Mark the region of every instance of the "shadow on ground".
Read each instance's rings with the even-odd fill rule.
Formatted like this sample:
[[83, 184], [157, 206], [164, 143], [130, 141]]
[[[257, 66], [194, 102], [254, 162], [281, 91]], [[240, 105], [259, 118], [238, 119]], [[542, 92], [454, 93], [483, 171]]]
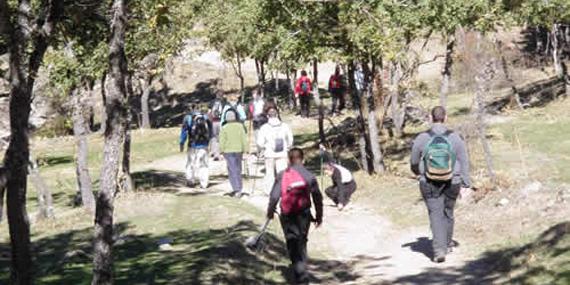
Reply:
[[[416, 275], [405, 276], [395, 280], [395, 284], [570, 284], [570, 222], [565, 222], [554, 226], [544, 232], [533, 242], [521, 247], [515, 247], [486, 252], [479, 259], [472, 261], [461, 267], [447, 268], [440, 268], [436, 266]], [[422, 252], [430, 241], [425, 238], [420, 238], [418, 242], [408, 245], [414, 250]]]
[[[132, 177], [135, 185], [135, 189], [139, 191], [151, 191], [171, 193], [176, 193], [180, 192], [180, 188], [187, 187], [184, 173], [171, 171], [157, 170], [151, 169], [149, 170], [141, 171], [132, 173]], [[227, 180], [227, 176], [219, 175], [210, 175], [208, 189], [214, 188]], [[204, 192], [205, 195], [208, 192]]]
[[[244, 246], [245, 239], [255, 233], [259, 226], [250, 221], [242, 221], [224, 228], [197, 231], [179, 230], [162, 235], [144, 234], [135, 235], [130, 224], [120, 224], [116, 226], [115, 245], [113, 251], [115, 263], [115, 284], [284, 284], [292, 279], [286, 257], [285, 244], [271, 233], [265, 236], [265, 248], [259, 252], [252, 252]], [[93, 252], [91, 244], [92, 228], [85, 228], [39, 239], [34, 242], [36, 280], [38, 284], [89, 284], [92, 276], [91, 265]], [[324, 284], [341, 284], [345, 282], [358, 280], [360, 276], [353, 272], [351, 264], [333, 260], [323, 260], [315, 259], [310, 262], [313, 283]], [[0, 284], [7, 284], [9, 271], [9, 259], [2, 255], [0, 259]], [[168, 240], [173, 248], [167, 251], [159, 251], [160, 240]], [[9, 245], [2, 243], [0, 247], [6, 253]]]

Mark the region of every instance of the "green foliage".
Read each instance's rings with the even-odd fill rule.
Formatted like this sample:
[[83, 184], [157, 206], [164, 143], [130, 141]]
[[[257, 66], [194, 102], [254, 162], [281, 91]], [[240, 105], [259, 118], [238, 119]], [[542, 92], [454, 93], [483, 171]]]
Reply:
[[550, 0], [546, 1], [542, 0], [522, 0], [518, 3], [512, 3], [512, 9], [517, 12], [519, 23], [534, 26], [542, 26], [549, 27], [556, 23], [566, 22], [570, 22], [570, 1], [564, 0]]

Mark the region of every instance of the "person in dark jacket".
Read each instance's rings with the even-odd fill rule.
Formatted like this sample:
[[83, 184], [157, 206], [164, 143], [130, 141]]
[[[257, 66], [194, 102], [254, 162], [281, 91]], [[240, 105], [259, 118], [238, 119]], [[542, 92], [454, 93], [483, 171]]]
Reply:
[[[433, 124], [429, 131], [420, 133], [415, 139], [413, 143], [411, 158], [411, 169], [414, 174], [419, 176], [419, 184], [421, 193], [428, 209], [430, 224], [433, 237], [433, 260], [438, 263], [444, 262], [446, 255], [450, 252], [453, 245], [454, 213], [454, 208], [456, 200], [462, 188], [470, 188], [469, 165], [469, 158], [466, 149], [465, 143], [459, 134], [451, 131], [444, 125], [447, 119], [446, 111], [443, 107], [438, 106], [432, 109], [431, 115]], [[428, 178], [426, 169], [425, 152], [432, 139], [436, 136], [444, 136], [451, 146], [451, 150], [457, 159], [451, 170], [451, 178], [447, 181], [438, 181]]]
[[327, 188], [325, 192], [329, 198], [333, 201], [338, 208], [339, 211], [341, 211], [345, 208], [349, 201], [351, 196], [356, 190], [357, 186], [352, 175], [350, 171], [344, 167], [338, 164], [332, 162], [328, 162], [325, 166], [325, 174], [331, 177], [333, 185]]
[[273, 219], [277, 204], [280, 200], [281, 211], [280, 220], [285, 237], [288, 251], [297, 284], [308, 284], [309, 278], [307, 270], [307, 239], [311, 221], [313, 221], [311, 214], [311, 197], [315, 206], [316, 213], [315, 226], [318, 227], [322, 224], [323, 210], [322, 195], [320, 191], [316, 177], [303, 166], [304, 155], [302, 150], [298, 148], [293, 148], [288, 153], [289, 163], [289, 167], [277, 175], [271, 194], [267, 211], [267, 219]]

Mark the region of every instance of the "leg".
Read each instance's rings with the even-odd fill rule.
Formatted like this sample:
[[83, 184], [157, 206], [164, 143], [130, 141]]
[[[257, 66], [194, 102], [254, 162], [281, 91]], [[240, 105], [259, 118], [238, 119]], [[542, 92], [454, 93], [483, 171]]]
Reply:
[[288, 164], [288, 159], [286, 158], [276, 158], [275, 161], [275, 173], [277, 174], [283, 171], [287, 168]]
[[198, 175], [200, 180], [200, 184], [202, 188], [207, 188], [209, 183], [209, 174], [208, 165], [209, 155], [207, 149], [204, 148], [199, 150], [198, 157], [199, 170]]
[[336, 206], [339, 202], [338, 195], [338, 188], [333, 186], [329, 186], [325, 191], [326, 194], [334, 203]]
[[339, 191], [338, 198], [339, 196], [339, 203], [345, 206], [349, 203], [351, 195], [355, 192], [356, 188], [356, 183], [353, 181], [351, 182], [343, 185], [343, 189]]
[[188, 186], [191, 186], [194, 182], [193, 163], [193, 150], [192, 148], [188, 148], [187, 154], [187, 158], [185, 175], [186, 181]]
[[432, 244], [434, 256], [434, 260], [438, 261], [438, 259], [442, 257], [444, 258], [447, 253], [447, 238], [448, 240], [447, 231], [448, 223], [444, 213], [444, 205], [445, 197], [442, 193], [442, 187], [433, 185], [426, 183], [421, 183], [422, 193], [423, 196], [428, 209], [431, 231], [432, 231], [433, 239]]
[[458, 196], [460, 191], [460, 184], [454, 184], [449, 187], [445, 192], [445, 208], [444, 210], [447, 227], [447, 240], [448, 252], [449, 250], [449, 246], [453, 244], [454, 221], [454, 209], [456, 202]]
[[275, 177], [275, 159], [273, 158], [267, 158], [266, 156], [265, 161], [265, 171], [266, 171], [264, 180], [265, 188], [265, 192], [268, 196], [270, 194], [274, 183]]
[[237, 192], [240, 193], [241, 193], [243, 188], [242, 173], [242, 164], [243, 154], [241, 153], [236, 153], [236, 167], [237, 169], [235, 178], [237, 182]]
[[331, 91], [332, 101], [331, 114], [333, 114], [335, 113], [338, 100], [337, 90], [333, 90]]
[[236, 171], [237, 173], [235, 153], [225, 153], [224, 155], [227, 165], [228, 172], [228, 176], [233, 192], [237, 192], [238, 190], [238, 186], [236, 178]]
[[219, 144], [220, 123], [218, 120], [217, 122], [213, 122], [213, 128], [212, 130], [213, 136], [210, 143], [211, 153], [213, 155], [214, 159], [218, 160], [220, 155]]
[[339, 112], [345, 109], [346, 102], [345, 98], [345, 94], [343, 90], [340, 90], [339, 95]]
[[295, 277], [296, 282], [302, 284], [308, 282], [308, 274], [306, 269], [307, 257], [306, 246], [307, 238], [310, 222], [310, 214], [304, 213], [305, 214], [283, 215], [280, 218], [282, 227], [285, 237], [288, 251]]

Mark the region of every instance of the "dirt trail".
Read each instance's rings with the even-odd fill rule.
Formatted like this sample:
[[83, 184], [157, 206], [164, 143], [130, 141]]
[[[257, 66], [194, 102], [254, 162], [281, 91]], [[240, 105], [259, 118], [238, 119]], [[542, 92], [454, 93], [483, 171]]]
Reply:
[[[430, 236], [428, 227], [412, 228], [402, 230], [396, 229], [389, 220], [362, 206], [357, 201], [353, 201], [345, 211], [339, 212], [325, 197], [324, 223], [319, 229], [312, 229], [309, 239], [309, 248], [311, 252], [320, 254], [327, 258], [340, 261], [350, 266], [352, 280], [341, 284], [420, 284], [425, 283], [418, 277], [433, 273], [440, 275], [424, 284], [449, 284], [458, 283], [458, 279], [448, 279], [454, 276], [454, 268], [464, 267], [466, 260], [459, 247], [450, 255], [444, 264], [434, 264], [428, 256], [430, 249], [430, 241], [425, 237]], [[211, 187], [207, 190], [184, 188], [179, 189], [180, 193], [186, 193], [206, 191], [214, 195], [221, 195], [232, 190], [226, 177], [226, 166], [224, 161], [210, 161], [210, 174], [213, 178]], [[160, 171], [182, 172], [185, 162], [185, 155], [175, 155], [154, 162], [147, 167]], [[261, 210], [265, 210], [268, 198], [262, 191], [262, 178], [258, 177], [255, 183], [254, 195], [241, 198]], [[253, 179], [244, 179], [244, 191], [249, 192], [253, 183]]]

